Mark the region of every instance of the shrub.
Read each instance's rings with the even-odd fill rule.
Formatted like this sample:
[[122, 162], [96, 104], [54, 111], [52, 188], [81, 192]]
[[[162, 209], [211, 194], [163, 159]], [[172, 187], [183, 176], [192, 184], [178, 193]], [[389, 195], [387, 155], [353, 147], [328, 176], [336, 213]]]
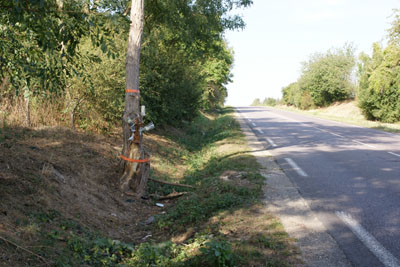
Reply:
[[358, 100], [359, 106], [367, 119], [373, 120], [377, 120], [390, 123], [400, 121], [400, 67], [400, 46], [395, 43], [391, 43], [383, 52], [382, 49], [378, 44], [374, 44], [372, 59], [363, 53], [360, 57], [359, 79]]
[[265, 98], [263, 102], [263, 105], [270, 106], [275, 106], [277, 103], [278, 102], [277, 99], [276, 99], [269, 97], [267, 98]]
[[347, 45], [340, 49], [332, 49], [325, 53], [317, 53], [310, 57], [309, 61], [303, 63], [302, 73], [298, 81], [282, 89], [283, 97], [283, 104], [296, 106], [301, 109], [308, 109], [317, 106], [326, 106], [336, 101], [341, 101], [354, 96], [355, 87], [351, 79], [351, 76], [355, 62], [353, 48]]

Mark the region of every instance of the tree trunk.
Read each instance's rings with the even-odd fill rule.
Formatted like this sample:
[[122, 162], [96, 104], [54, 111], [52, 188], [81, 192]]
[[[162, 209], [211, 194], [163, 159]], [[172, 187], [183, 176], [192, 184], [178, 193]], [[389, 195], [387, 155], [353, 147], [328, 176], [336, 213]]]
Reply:
[[76, 112], [80, 105], [83, 100], [81, 97], [80, 99], [76, 99], [75, 102], [72, 99], [70, 105], [73, 106], [70, 112], [70, 118], [71, 128], [72, 130], [76, 130], [75, 125], [75, 118]]
[[[123, 134], [124, 142], [122, 154], [125, 157], [124, 172], [120, 180], [120, 187], [123, 192], [131, 190], [140, 198], [145, 192], [145, 188], [147, 183], [148, 171], [149, 166], [148, 162], [134, 162], [137, 160], [143, 159], [148, 157], [143, 148], [142, 141], [142, 136], [138, 133], [142, 125], [142, 120], [139, 106], [140, 102], [139, 87], [139, 68], [141, 41], [144, 23], [144, 0], [132, 0], [130, 17], [131, 21], [129, 34], [126, 64], [126, 83], [125, 106], [125, 111], [123, 117]], [[133, 135], [130, 126], [134, 122], [136, 131], [133, 141], [128, 139]], [[127, 158], [133, 160], [128, 162]]]
[[30, 96], [25, 98], [25, 123], [27, 127], [30, 127], [31, 125], [31, 105]]

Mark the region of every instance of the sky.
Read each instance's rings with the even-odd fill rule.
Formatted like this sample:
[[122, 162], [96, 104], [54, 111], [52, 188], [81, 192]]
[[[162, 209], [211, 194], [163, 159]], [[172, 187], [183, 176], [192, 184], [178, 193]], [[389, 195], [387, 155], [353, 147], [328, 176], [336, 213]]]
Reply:
[[301, 62], [307, 61], [311, 55], [317, 52], [325, 52], [331, 48], [343, 47], [345, 43], [352, 43], [356, 49], [356, 55], [363, 51], [371, 55], [373, 42], [379, 42], [385, 46], [385, 38], [394, 18], [393, 9], [400, 8], [400, 0], [253, 0], [254, 4], [249, 8], [237, 10], [235, 13], [242, 16], [246, 24], [245, 30], [229, 31], [224, 35], [229, 45], [234, 50], [235, 58], [233, 69], [233, 82], [228, 85], [228, 96], [226, 104], [236, 106], [250, 105], [256, 97], [262, 99], [267, 97], [280, 98], [282, 88], [295, 81], [300, 76]]

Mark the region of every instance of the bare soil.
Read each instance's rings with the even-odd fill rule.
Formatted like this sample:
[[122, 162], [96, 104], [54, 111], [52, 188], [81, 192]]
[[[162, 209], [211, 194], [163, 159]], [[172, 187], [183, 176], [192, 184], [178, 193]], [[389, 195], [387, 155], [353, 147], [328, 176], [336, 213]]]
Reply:
[[[75, 132], [65, 128], [55, 127], [50, 127], [31, 129], [17, 127], [13, 128], [0, 129], [0, 236], [13, 241], [23, 247], [35, 246], [38, 236], [34, 225], [26, 226], [20, 222], [35, 213], [55, 211], [89, 229], [100, 232], [110, 238], [136, 244], [143, 241], [143, 238], [149, 234], [143, 222], [153, 215], [161, 213], [164, 208], [157, 207], [151, 200], [138, 201], [128, 196], [122, 195], [118, 186], [122, 168], [119, 156], [121, 149], [119, 140], [111, 137], [106, 137]], [[148, 148], [151, 152], [161, 146], [167, 148], [175, 145], [165, 139], [151, 134], [146, 136]], [[15, 264], [9, 250], [1, 248], [10, 245], [0, 240], [0, 262], [4, 259], [8, 259], [8, 264]], [[15, 249], [15, 258], [20, 258], [21, 250]], [[154, 154], [155, 167], [160, 155]], [[155, 168], [154, 172], [161, 172]]]

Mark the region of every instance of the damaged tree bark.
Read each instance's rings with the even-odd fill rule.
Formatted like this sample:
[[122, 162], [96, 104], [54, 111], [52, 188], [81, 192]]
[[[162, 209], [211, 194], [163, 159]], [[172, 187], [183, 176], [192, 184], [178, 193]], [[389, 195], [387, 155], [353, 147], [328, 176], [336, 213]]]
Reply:
[[120, 180], [120, 188], [125, 194], [131, 191], [139, 198], [146, 194], [147, 181], [149, 174], [150, 165], [148, 160], [149, 154], [144, 151], [141, 132], [143, 126], [140, 111], [139, 70], [141, 42], [144, 23], [144, 0], [132, 0], [130, 16], [131, 22], [129, 34], [126, 64], [126, 83], [125, 106], [125, 111], [123, 117], [123, 133], [124, 143], [121, 158], [125, 161], [124, 168], [124, 172]]

